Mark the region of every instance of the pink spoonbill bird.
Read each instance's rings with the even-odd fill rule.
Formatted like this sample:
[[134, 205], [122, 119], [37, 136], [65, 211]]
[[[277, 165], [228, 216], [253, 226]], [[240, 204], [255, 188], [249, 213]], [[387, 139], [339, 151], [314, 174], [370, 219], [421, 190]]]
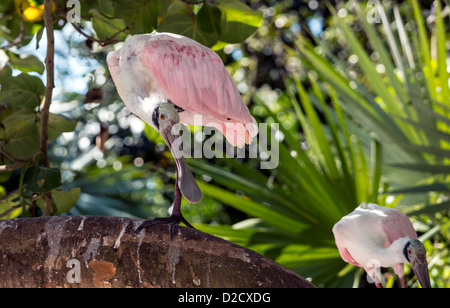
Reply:
[[174, 226], [182, 222], [191, 227], [181, 214], [181, 194], [191, 203], [196, 203], [202, 200], [202, 194], [179, 148], [180, 142], [174, 143], [180, 134], [176, 124], [200, 125], [214, 127], [220, 131], [233, 146], [243, 147], [245, 143], [250, 144], [258, 132], [256, 122], [243, 102], [231, 77], [219, 56], [212, 50], [189, 38], [175, 34], [154, 32], [150, 34], [133, 35], [119, 50], [110, 52], [107, 57], [108, 67], [119, 94], [129, 111], [151, 126], [161, 134], [175, 159], [177, 170], [174, 203], [171, 217], [147, 221], [151, 224], [163, 221], [170, 223], [172, 236]]
[[422, 242], [417, 239], [417, 235], [408, 217], [399, 210], [380, 206], [370, 203], [362, 203], [359, 207], [336, 223], [332, 230], [334, 234], [335, 240], [341, 256], [343, 260], [353, 265], [364, 268], [368, 275], [375, 283], [377, 287], [382, 287], [379, 278], [376, 273], [378, 268], [383, 267], [393, 267], [394, 271], [399, 277], [403, 288], [405, 287], [404, 278], [404, 263], [410, 263], [413, 270], [423, 288], [431, 288], [426, 257], [426, 251]]

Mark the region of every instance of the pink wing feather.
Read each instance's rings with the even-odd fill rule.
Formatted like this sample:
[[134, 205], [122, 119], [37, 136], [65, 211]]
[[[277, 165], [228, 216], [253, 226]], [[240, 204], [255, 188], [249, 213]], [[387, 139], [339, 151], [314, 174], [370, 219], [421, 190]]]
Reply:
[[392, 242], [400, 238], [407, 237], [411, 239], [417, 239], [417, 234], [410, 221], [408, 217], [400, 211], [396, 209], [386, 208], [386, 212], [390, 212], [387, 216], [383, 218], [382, 223], [382, 227], [387, 236], [387, 242], [385, 243], [385, 247], [391, 246]]
[[344, 261], [353, 265], [358, 266], [360, 267], [361, 265], [355, 260], [354, 259], [346, 248], [340, 246], [339, 243], [336, 242], [336, 244], [338, 248], [339, 252], [341, 256]]
[[[400, 238], [408, 237], [411, 239], [417, 239], [417, 234], [410, 221], [408, 217], [400, 211], [396, 209], [388, 208], [384, 208], [385, 213], [388, 215], [382, 219], [381, 226], [384, 231], [386, 235], [386, 239], [384, 245], [386, 247], [390, 246], [394, 241]], [[397, 263], [393, 268], [395, 273], [402, 279], [404, 275], [404, 267], [403, 263]]]
[[344, 247], [346, 242], [346, 238], [348, 237], [348, 231], [346, 226], [344, 222], [339, 222], [337, 223], [336, 223], [332, 230], [333, 234], [334, 234], [336, 246], [337, 246], [340, 254], [343, 260], [353, 265], [357, 266], [361, 266], [352, 256], [348, 250]]
[[[252, 138], [257, 134], [256, 122], [243, 102], [232, 78], [224, 66], [219, 56], [213, 51], [192, 40], [182, 37], [175, 37], [167, 35], [158, 35], [158, 39], [149, 40], [145, 45], [140, 54], [140, 59], [145, 66], [150, 69], [158, 83], [166, 95], [178, 106], [188, 111], [214, 118], [213, 126], [219, 129], [233, 145], [243, 146], [244, 142], [250, 143]], [[254, 127], [246, 126], [248, 124], [254, 124]]]
[[[362, 266], [358, 263], [364, 263], [368, 260], [361, 251], [368, 250], [375, 245], [389, 247], [396, 239], [407, 237], [411, 239], [416, 239], [417, 235], [408, 217], [399, 210], [380, 206], [373, 204], [362, 203], [362, 204], [335, 224], [332, 230], [340, 254], [343, 260], [349, 263], [358, 266]], [[394, 266], [394, 271], [401, 277], [403, 277], [403, 264], [399, 263]], [[354, 252], [354, 256], [351, 255], [350, 251]], [[367, 271], [369, 268], [364, 267]]]

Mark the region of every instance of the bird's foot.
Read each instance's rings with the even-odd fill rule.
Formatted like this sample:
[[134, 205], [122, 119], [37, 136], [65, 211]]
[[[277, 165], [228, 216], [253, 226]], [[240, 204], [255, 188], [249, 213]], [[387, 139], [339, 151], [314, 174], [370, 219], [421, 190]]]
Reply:
[[142, 223], [134, 232], [134, 236], [135, 236], [141, 232], [143, 228], [149, 227], [160, 224], [168, 224], [170, 229], [169, 228], [169, 232], [171, 240], [172, 240], [174, 232], [176, 226], [183, 222], [187, 227], [195, 229], [182, 215], [172, 215], [172, 216], [164, 218], [156, 218], [152, 220], [147, 220], [142, 222]]

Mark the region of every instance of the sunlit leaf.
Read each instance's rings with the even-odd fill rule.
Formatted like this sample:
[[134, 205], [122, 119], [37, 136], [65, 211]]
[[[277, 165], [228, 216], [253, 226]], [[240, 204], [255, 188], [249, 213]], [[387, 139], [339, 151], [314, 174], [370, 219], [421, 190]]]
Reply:
[[198, 17], [192, 14], [187, 7], [186, 4], [180, 1], [176, 0], [169, 7], [166, 14], [157, 28], [159, 32], [170, 32], [186, 36], [195, 40], [204, 45], [209, 47], [214, 45], [218, 41], [218, 36], [216, 32], [204, 32], [200, 27]]
[[36, 193], [47, 193], [61, 185], [61, 179], [60, 170], [55, 168], [51, 168], [38, 166], [32, 166], [26, 170], [23, 181], [25, 190]]
[[[69, 191], [63, 191], [55, 189], [51, 191], [53, 207], [52, 215], [60, 215], [68, 212], [71, 208], [75, 206], [79, 198], [81, 190], [77, 187], [72, 189]], [[37, 201], [37, 205], [44, 211], [45, 205], [44, 200], [42, 198]]]
[[36, 56], [32, 55], [23, 55], [25, 54], [18, 55], [10, 51], [6, 51], [9, 58], [9, 61], [13, 67], [21, 71], [26, 73], [31, 72], [36, 72], [40, 74], [44, 72], [45, 67], [44, 65]]
[[118, 40], [122, 40], [126, 38], [127, 34], [124, 32], [118, 33], [122, 30], [127, 26], [123, 20], [123, 19], [112, 18], [108, 18], [102, 15], [95, 9], [91, 9], [89, 12], [93, 15], [92, 20], [92, 25], [97, 35], [100, 40], [104, 40], [109, 39], [114, 36], [114, 39]]
[[26, 159], [30, 158], [39, 150], [40, 142], [40, 136], [38, 130], [38, 124], [36, 121], [36, 115], [33, 111], [26, 109], [21, 109], [11, 114], [2, 121], [4, 130], [1, 135], [6, 144], [4, 147], [5, 151], [17, 159]]
[[20, 75], [6, 79], [5, 79], [0, 91], [0, 102], [4, 102], [9, 103], [12, 108], [15, 109], [27, 108], [32, 109], [36, 108], [38, 106], [45, 91], [45, 87], [42, 81], [38, 77], [29, 75], [25, 73], [20, 74]]
[[48, 141], [49, 143], [53, 141], [63, 132], [70, 132], [74, 130], [77, 124], [77, 121], [72, 120], [68, 119], [63, 116], [52, 113], [49, 114], [48, 136]]
[[130, 29], [129, 33], [134, 34], [149, 33], [153, 31], [157, 26], [158, 15], [161, 9], [161, 2], [158, 0], [146, 1], [148, 0], [141, 0], [137, 1], [133, 0], [121, 0], [119, 1], [115, 1], [115, 17], [122, 18], [127, 25], [133, 25]]
[[260, 26], [263, 20], [261, 12], [254, 11], [242, 2], [238, 0], [221, 0], [218, 5], [222, 12], [222, 19], [221, 28], [222, 32], [219, 38], [222, 41], [230, 43], [237, 43], [244, 40], [255, 32]]

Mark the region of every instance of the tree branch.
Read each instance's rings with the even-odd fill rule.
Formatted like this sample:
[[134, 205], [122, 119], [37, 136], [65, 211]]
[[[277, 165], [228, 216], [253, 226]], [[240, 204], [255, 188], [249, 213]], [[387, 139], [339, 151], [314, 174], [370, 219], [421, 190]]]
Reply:
[[177, 226], [172, 240], [170, 237], [168, 224], [161, 224], [144, 228], [139, 234], [133, 232], [141, 225], [142, 220], [114, 217], [90, 216], [54, 216], [53, 217], [25, 218], [0, 220], [0, 245], [1, 249], [0, 266], [0, 287], [199, 287], [223, 288], [230, 287], [273, 287], [298, 287], [311, 288], [313, 285], [293, 272], [271, 260], [251, 250], [197, 230]]
[[4, 150], [0, 146], [0, 154], [4, 155], [6, 157], [12, 161], [15, 162], [19, 162], [24, 163], [25, 161], [26, 160], [21, 160], [14, 157], [10, 154]]
[[24, 163], [22, 162], [15, 162], [10, 165], [0, 165], [0, 172], [2, 172], [13, 171], [22, 167]]
[[[128, 25], [114, 34], [110, 37], [104, 40], [100, 40], [84, 32], [77, 24], [73, 23], [71, 23], [75, 30], [83, 36], [89, 40], [93, 42], [97, 42], [99, 45], [103, 47], [107, 45], [116, 43], [122, 41], [120, 40], [114, 40], [115, 37], [121, 33], [122, 33], [128, 30], [134, 26], [134, 22]], [[66, 14], [68, 13], [60, 6], [58, 1], [54, 0], [54, 3], [59, 17], [61, 17], [65, 19], [67, 18]], [[92, 19], [80, 16], [80, 18], [88, 20]]]
[[[49, 167], [49, 162], [47, 149], [48, 135], [48, 130], [49, 112], [54, 85], [54, 42], [52, 4], [52, 0], [44, 0], [44, 10], [43, 17], [46, 29], [47, 39], [47, 51], [45, 61], [47, 76], [47, 80], [43, 105], [41, 111], [41, 131], [40, 150], [43, 154], [43, 160], [44, 166]], [[45, 203], [44, 215], [51, 215], [52, 201], [51, 193], [47, 193], [44, 197]]]
[[94, 37], [87, 34], [77, 25], [73, 23], [72, 24], [72, 25], [76, 31], [85, 37], [89, 40], [97, 42], [99, 45], [103, 47], [109, 45], [109, 44], [113, 44], [122, 41], [120, 40], [114, 40], [115, 37], [121, 33], [122, 33], [128, 30], [135, 25], [134, 24], [134, 23], [127, 25], [124, 29], [120, 30], [110, 37], [104, 40], [99, 40]]

